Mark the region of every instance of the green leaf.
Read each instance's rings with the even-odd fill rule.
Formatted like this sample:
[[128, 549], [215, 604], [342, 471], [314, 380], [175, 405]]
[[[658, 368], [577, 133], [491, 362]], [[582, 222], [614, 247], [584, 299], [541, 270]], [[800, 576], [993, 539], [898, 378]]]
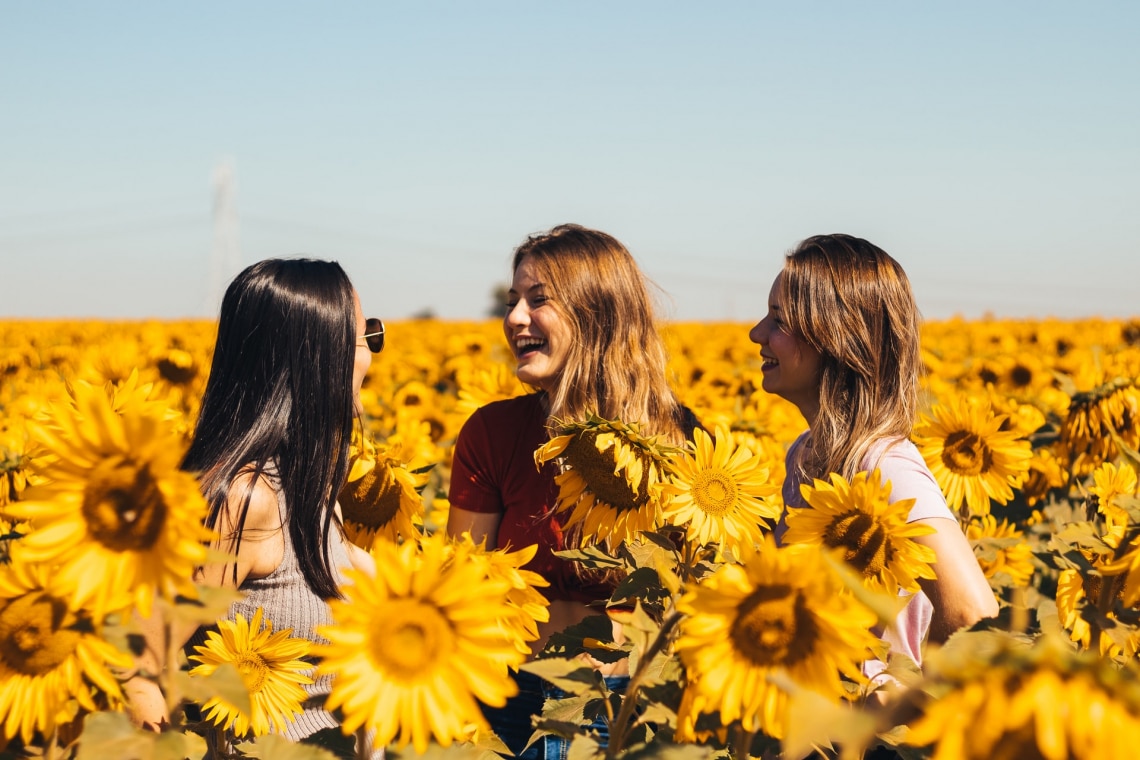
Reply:
[[566, 756], [566, 760], [591, 760], [604, 757], [604, 753], [601, 749], [598, 742], [591, 737], [583, 735], [577, 735], [571, 741]]
[[627, 760], [709, 760], [716, 750], [712, 747], [694, 744], [674, 745], [665, 745], [650, 743], [627, 753], [623, 757]]
[[197, 585], [198, 599], [179, 598], [171, 608], [170, 618], [172, 623], [179, 622], [195, 626], [214, 625], [218, 620], [226, 617], [233, 603], [244, 598], [244, 593], [230, 588], [205, 586]]
[[554, 555], [570, 561], [576, 561], [589, 569], [624, 567], [624, 562], [606, 553], [602, 548], [595, 546], [588, 546], [578, 550], [566, 550], [553, 552]]
[[183, 671], [178, 671], [175, 675], [180, 693], [189, 700], [203, 704], [213, 697], [217, 697], [247, 715], [251, 714], [250, 698], [249, 693], [236, 667], [230, 663], [221, 663], [213, 673], [205, 676], [192, 676]]
[[520, 669], [538, 676], [548, 681], [564, 691], [578, 696], [592, 694], [602, 697], [609, 693], [602, 676], [597, 670], [577, 659], [553, 658], [543, 658], [523, 664]]
[[85, 717], [83, 730], [78, 739], [78, 749], [75, 760], [107, 760], [112, 757], [118, 760], [156, 760], [155, 746], [160, 734], [135, 728], [126, 714], [119, 712], [96, 712]]
[[808, 757], [817, 748], [828, 748], [843, 744], [845, 751], [864, 748], [874, 741], [877, 726], [874, 717], [865, 712], [853, 710], [848, 706], [829, 699], [813, 691], [801, 687], [782, 674], [769, 675], [769, 680], [789, 694], [788, 709], [788, 732], [783, 741], [783, 756], [790, 760]]
[[661, 609], [663, 600], [669, 598], [670, 594], [661, 584], [657, 571], [650, 567], [640, 567], [627, 576], [617, 587], [611, 597], [611, 604], [617, 604], [637, 600], [656, 609]]
[[592, 639], [603, 642], [613, 643], [613, 623], [606, 615], [594, 614], [584, 618], [578, 623], [567, 627], [563, 630], [552, 635], [543, 651], [541, 657], [556, 656], [573, 657], [586, 651], [585, 639]]
[[[267, 734], [251, 741], [238, 744], [236, 748], [249, 757], [264, 760], [337, 760], [341, 756], [313, 744], [293, 742], [278, 734]], [[348, 738], [348, 748], [351, 754], [354, 747], [353, 737]], [[339, 729], [325, 729], [333, 731], [343, 736]]]
[[208, 749], [205, 739], [193, 733], [164, 732], [159, 735], [154, 747], [153, 756], [154, 760], [183, 760], [187, 758], [205, 758]]

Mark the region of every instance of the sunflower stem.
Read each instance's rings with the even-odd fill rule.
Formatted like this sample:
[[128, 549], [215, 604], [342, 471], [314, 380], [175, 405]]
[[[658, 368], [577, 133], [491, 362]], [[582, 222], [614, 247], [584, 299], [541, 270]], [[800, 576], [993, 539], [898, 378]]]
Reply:
[[606, 751], [606, 760], [615, 760], [623, 748], [631, 728], [630, 724], [636, 708], [638, 694], [652, 661], [668, 644], [673, 630], [680, 620], [680, 614], [671, 608], [666, 614], [657, 635], [639, 659], [637, 670], [632, 674], [621, 704], [616, 721], [611, 723], [609, 740]]

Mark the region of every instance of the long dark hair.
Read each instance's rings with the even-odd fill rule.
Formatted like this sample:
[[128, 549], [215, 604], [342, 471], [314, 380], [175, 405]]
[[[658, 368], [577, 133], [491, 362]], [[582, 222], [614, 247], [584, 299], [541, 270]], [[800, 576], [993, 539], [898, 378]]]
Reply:
[[335, 262], [306, 259], [266, 259], [245, 269], [230, 283], [223, 300], [212, 366], [193, 440], [181, 466], [199, 474], [202, 489], [210, 505], [207, 526], [216, 528], [236, 477], [252, 474], [246, 499], [237, 516], [233, 548], [239, 546], [254, 482], [268, 468], [275, 469], [287, 508], [288, 535], [306, 581], [314, 593], [325, 599], [339, 596], [328, 553], [328, 536], [333, 524], [335, 498], [347, 477], [350, 440], [354, 417], [352, 381], [356, 333], [354, 290], [344, 270]]

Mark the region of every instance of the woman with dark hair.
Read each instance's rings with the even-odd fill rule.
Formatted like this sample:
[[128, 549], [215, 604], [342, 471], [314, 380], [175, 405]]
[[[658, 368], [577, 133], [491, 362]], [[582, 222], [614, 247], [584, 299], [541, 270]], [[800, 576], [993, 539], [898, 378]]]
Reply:
[[[539, 392], [483, 406], [466, 422], [456, 442], [451, 479], [448, 532], [456, 536], [468, 531], [476, 542], [486, 540], [488, 548], [539, 546], [528, 568], [549, 580], [550, 621], [541, 625], [531, 652], [540, 653], [549, 636], [598, 612], [588, 604], [609, 598], [615, 588], [602, 579], [579, 576], [574, 564], [557, 558], [552, 552], [572, 547], [574, 529], [563, 532], [564, 516], [553, 514], [558, 501], [555, 464], [535, 468], [534, 452], [558, 433], [558, 421], [584, 421], [590, 412], [607, 419], [638, 423], [643, 434], [679, 444], [692, 435], [697, 420], [677, 400], [666, 380], [666, 351], [655, 325], [651, 300], [642, 274], [626, 247], [608, 234], [569, 223], [529, 238], [514, 252], [513, 275], [503, 324], [505, 335], [517, 361], [517, 377]], [[531, 719], [555, 691], [536, 677], [521, 671], [517, 677], [521, 692], [503, 708], [485, 710], [492, 727], [513, 752], [520, 753], [532, 731]], [[623, 689], [628, 677], [627, 660], [614, 663], [592, 663], [606, 678], [611, 689]], [[551, 735], [520, 757], [557, 757], [565, 742]], [[604, 723], [593, 727], [604, 735]]]
[[[277, 630], [292, 628], [293, 636], [318, 641], [315, 628], [332, 623], [328, 599], [337, 598], [345, 566], [373, 569], [370, 555], [345, 540], [336, 499], [349, 471], [349, 447], [354, 421], [360, 410], [359, 391], [374, 354], [383, 348], [383, 324], [363, 317], [359, 297], [338, 263], [307, 259], [266, 259], [243, 270], [228, 287], [222, 305], [212, 366], [193, 438], [182, 467], [197, 474], [209, 507], [207, 525], [219, 534], [215, 548], [236, 558], [236, 562], [206, 565], [197, 576], [203, 584], [233, 587], [246, 593], [228, 612], [232, 620], [239, 612], [249, 621], [258, 607]], [[340, 724], [322, 706], [332, 684], [326, 676], [309, 686], [303, 713], [284, 733], [295, 740]], [[127, 683], [133, 717], [141, 725], [158, 727], [168, 718], [162, 696], [154, 682], [137, 676]], [[150, 646], [138, 665], [151, 673], [163, 667], [162, 646]], [[156, 615], [142, 622], [149, 642], [161, 641], [161, 622]], [[204, 641], [204, 629], [189, 637], [189, 631], [174, 631], [191, 645]]]
[[[783, 497], [786, 508], [806, 508], [800, 487], [836, 472], [850, 481], [856, 473], [879, 470], [883, 481], [891, 481], [890, 503], [914, 498], [907, 522], [927, 524], [934, 532], [913, 539], [935, 551], [935, 580], [919, 579], [922, 591], [913, 595], [899, 616], [896, 627], [881, 634], [893, 651], [905, 654], [921, 665], [921, 643], [927, 638], [940, 643], [956, 630], [997, 614], [998, 604], [958, 523], [916, 446], [909, 439], [918, 409], [920, 316], [906, 275], [901, 266], [883, 250], [862, 239], [846, 235], [823, 235], [807, 239], [788, 255], [770, 290], [767, 315], [750, 331], [750, 339], [761, 346], [763, 389], [795, 404], [810, 426], [787, 451]], [[884, 670], [883, 662], [867, 662], [864, 672], [872, 678]]]

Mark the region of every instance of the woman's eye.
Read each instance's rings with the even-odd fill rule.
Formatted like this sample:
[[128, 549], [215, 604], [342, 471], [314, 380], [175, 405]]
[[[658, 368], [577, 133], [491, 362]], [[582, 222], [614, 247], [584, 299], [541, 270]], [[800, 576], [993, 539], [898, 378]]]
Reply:
[[510, 301], [506, 302], [504, 306], [504, 310], [508, 313], [514, 309], [518, 302], [517, 300], [515, 301]]

